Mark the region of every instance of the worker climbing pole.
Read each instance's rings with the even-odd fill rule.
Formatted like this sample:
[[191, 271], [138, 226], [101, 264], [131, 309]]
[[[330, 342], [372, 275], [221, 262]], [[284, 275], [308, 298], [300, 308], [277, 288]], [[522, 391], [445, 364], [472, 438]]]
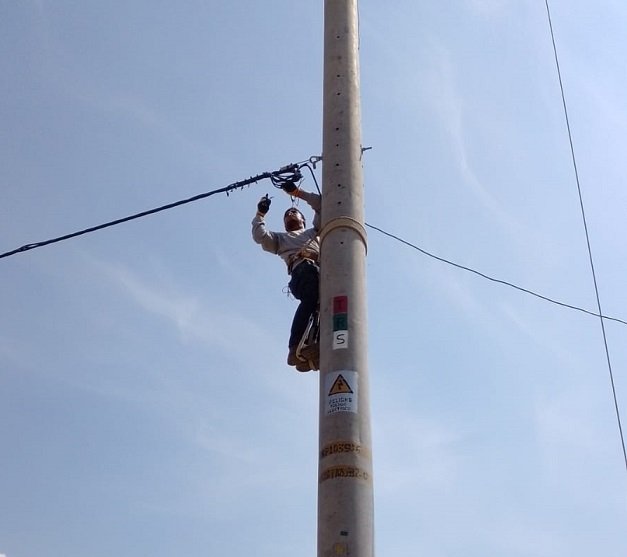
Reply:
[[[266, 228], [265, 218], [271, 206], [271, 200], [267, 194], [257, 203], [257, 211], [252, 221], [252, 238], [266, 251], [280, 256], [283, 260], [290, 276], [289, 287], [291, 293], [299, 302], [292, 323], [288, 344], [287, 364], [302, 372], [319, 369], [319, 348], [317, 336], [318, 328], [319, 282], [319, 262], [320, 246], [319, 241], [321, 197], [319, 193], [307, 192], [301, 187], [302, 175], [299, 168], [291, 168], [280, 174], [272, 177], [273, 184], [281, 189], [291, 197], [293, 206], [286, 210], [283, 216], [284, 231], [271, 231]], [[311, 229], [306, 227], [306, 220], [303, 214], [294, 204], [294, 200], [303, 200], [315, 211]]]

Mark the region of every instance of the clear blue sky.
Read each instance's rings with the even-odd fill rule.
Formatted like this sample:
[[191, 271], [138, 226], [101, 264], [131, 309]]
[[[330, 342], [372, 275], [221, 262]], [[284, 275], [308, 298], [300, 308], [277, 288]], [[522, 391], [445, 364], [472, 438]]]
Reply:
[[[318, 376], [296, 373], [285, 365], [287, 333], [295, 305], [282, 291], [289, 280], [281, 262], [252, 243], [249, 226], [259, 197], [274, 190], [265, 183], [100, 232], [0, 260], [0, 556], [13, 557], [315, 556], [316, 527]], [[627, 553], [627, 482], [599, 319], [556, 306], [451, 267], [371, 230], [368, 255], [369, 352], [372, 392], [377, 554], [407, 557], [624, 557]], [[0, 5], [0, 180], [1, 186], [0, 253], [216, 188], [321, 153], [322, 2], [112, 1], [24, 0]], [[372, 147], [364, 159], [367, 222], [439, 255], [564, 302], [594, 311], [596, 304], [545, 7], [543, 0], [361, 1], [361, 44], [363, 144]], [[627, 187], [627, 74], [625, 70], [627, 3], [616, 0], [553, 0], [552, 12], [604, 314], [627, 319]], [[607, 321], [606, 328], [619, 402], [627, 418], [627, 326]], [[276, 228], [290, 199], [278, 192], [267, 220]]]

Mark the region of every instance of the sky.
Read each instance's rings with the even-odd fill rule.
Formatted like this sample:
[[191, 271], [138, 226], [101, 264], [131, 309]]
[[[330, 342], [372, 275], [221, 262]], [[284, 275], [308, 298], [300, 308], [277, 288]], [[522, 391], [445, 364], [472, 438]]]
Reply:
[[[295, 303], [285, 295], [288, 276], [281, 261], [251, 242], [250, 223], [262, 194], [275, 196], [267, 221], [277, 230], [290, 199], [264, 181], [227, 196], [221, 195], [85, 236], [0, 259], [0, 556], [9, 557], [315, 556], [316, 552], [318, 373], [299, 374], [285, 365], [287, 338]], [[370, 228], [367, 261], [369, 362], [373, 440], [376, 554], [380, 555], [446, 557], [622, 557], [627, 554], [627, 476], [599, 318], [550, 303], [430, 258]], [[0, 184], [0, 253], [215, 189], [321, 153], [323, 2], [110, 1], [24, 0], [0, 4]], [[539, 0], [457, 0], [434, 2], [361, 0], [360, 43], [363, 145], [366, 222], [436, 255], [554, 299], [595, 312], [596, 300], [545, 4]], [[624, 217], [627, 203], [626, 3], [616, 0], [553, 0], [550, 5], [603, 314], [627, 320], [627, 225]], [[627, 325], [604, 322], [618, 404], [627, 416]], [[314, 191], [313, 179], [306, 177], [303, 188]]]

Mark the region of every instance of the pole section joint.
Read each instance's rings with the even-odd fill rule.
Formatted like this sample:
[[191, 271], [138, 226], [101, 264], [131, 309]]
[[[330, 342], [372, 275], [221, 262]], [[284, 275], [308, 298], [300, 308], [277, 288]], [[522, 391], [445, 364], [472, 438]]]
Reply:
[[353, 218], [345, 216], [337, 217], [327, 222], [320, 232], [319, 237], [320, 246], [322, 246], [324, 240], [328, 234], [337, 229], [342, 228], [346, 228], [355, 231], [364, 245], [365, 251], [367, 254], [367, 234], [363, 225], [357, 220]]

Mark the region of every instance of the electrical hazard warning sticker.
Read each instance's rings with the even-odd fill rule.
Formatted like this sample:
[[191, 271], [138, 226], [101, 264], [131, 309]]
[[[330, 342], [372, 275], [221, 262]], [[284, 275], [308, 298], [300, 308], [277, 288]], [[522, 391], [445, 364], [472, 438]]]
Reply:
[[326, 406], [326, 415], [328, 416], [340, 412], [350, 412], [357, 413], [358, 399], [358, 394], [357, 373], [353, 371], [340, 371], [328, 373], [325, 378]]

